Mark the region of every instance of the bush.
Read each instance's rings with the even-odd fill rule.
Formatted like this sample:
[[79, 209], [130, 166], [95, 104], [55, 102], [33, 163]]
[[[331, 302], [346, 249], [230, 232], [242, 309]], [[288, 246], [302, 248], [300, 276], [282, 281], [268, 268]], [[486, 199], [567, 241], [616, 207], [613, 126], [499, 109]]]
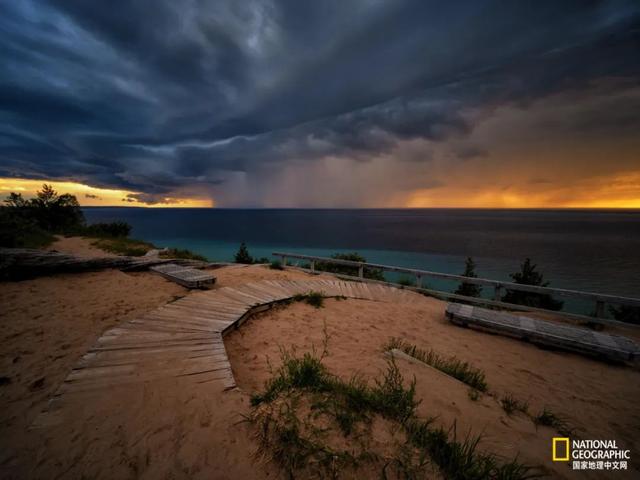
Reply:
[[105, 251], [121, 255], [130, 256], [142, 256], [155, 247], [154, 245], [148, 242], [122, 237], [104, 237], [106, 238], [101, 238], [93, 242], [92, 245]]
[[[327, 262], [316, 262], [315, 269], [327, 272], [353, 276], [358, 276], [358, 267], [354, 266], [340, 265]], [[351, 253], [338, 253], [331, 255], [331, 258], [341, 260], [366, 263], [367, 259], [356, 252]], [[383, 281], [385, 280], [382, 270], [365, 268], [363, 274], [365, 278]]]
[[[464, 282], [463, 281], [454, 293], [460, 295], [472, 297], [479, 297], [482, 289], [479, 285]], [[477, 278], [475, 271], [475, 264], [472, 258], [468, 257], [465, 263], [465, 269], [461, 276], [472, 278]]]
[[636, 324], [640, 324], [640, 307], [636, 307], [627, 305], [621, 305], [617, 307], [611, 306], [610, 305], [609, 310], [615, 320], [630, 323]]
[[[549, 294], [544, 294], [511, 290], [507, 290], [506, 294], [502, 299], [503, 302], [510, 303], [552, 310], [560, 310], [564, 302], [553, 299]], [[540, 272], [536, 271], [537, 265], [531, 263], [530, 258], [526, 258], [525, 262], [521, 266], [521, 271], [510, 275], [514, 282], [518, 284], [546, 287], [550, 284], [544, 281], [543, 276]]]
[[161, 251], [159, 255], [162, 258], [185, 259], [203, 261], [205, 262], [209, 260], [204, 256], [193, 252], [187, 249], [170, 248], [164, 251]]
[[398, 281], [398, 284], [403, 286], [412, 287], [416, 285], [416, 284], [415, 280], [411, 277], [406, 276], [402, 276]]
[[46, 246], [53, 242], [55, 238], [52, 234], [39, 227], [33, 220], [17, 215], [5, 207], [0, 207], [0, 246], [12, 248], [38, 248]]
[[109, 223], [97, 223], [88, 225], [80, 232], [87, 236], [105, 237], [127, 237], [130, 233], [132, 228], [130, 224], [122, 221], [116, 221]]

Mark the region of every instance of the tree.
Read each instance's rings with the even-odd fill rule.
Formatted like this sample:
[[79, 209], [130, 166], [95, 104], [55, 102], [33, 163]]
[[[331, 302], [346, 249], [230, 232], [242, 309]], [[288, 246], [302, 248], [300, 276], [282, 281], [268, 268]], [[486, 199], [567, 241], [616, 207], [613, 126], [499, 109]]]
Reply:
[[254, 259], [249, 253], [248, 249], [245, 243], [246, 242], [242, 242], [237, 253], [235, 255], [235, 262], [243, 264], [250, 264], [254, 263]]
[[[462, 282], [454, 293], [460, 295], [472, 297], [479, 297], [483, 288], [478, 285], [466, 282]], [[467, 257], [465, 264], [465, 269], [461, 276], [472, 278], [477, 278], [475, 271], [475, 264], [471, 257]]]
[[53, 240], [52, 234], [71, 231], [84, 225], [84, 216], [76, 197], [70, 194], [59, 195], [50, 185], [44, 184], [42, 188], [33, 199], [25, 200], [21, 194], [12, 192], [4, 201], [5, 205], [0, 208], [0, 242], [1, 246], [16, 247], [20, 246], [31, 247], [44, 245]]
[[37, 196], [28, 203], [31, 210], [31, 214], [40, 227], [51, 232], [59, 232], [84, 225], [84, 217], [79, 204], [75, 196], [70, 194], [58, 195], [56, 191], [50, 185], [44, 184], [41, 191], [37, 191]]
[[12, 208], [23, 208], [26, 206], [26, 202], [20, 193], [11, 192], [7, 198], [3, 201], [7, 204], [7, 207]]
[[[545, 294], [512, 290], [508, 290], [502, 300], [504, 302], [552, 310], [560, 310], [564, 302], [553, 299], [550, 294]], [[530, 258], [526, 258], [524, 263], [521, 266], [521, 270], [509, 275], [516, 284], [546, 287], [550, 284], [544, 281], [543, 273], [536, 271], [537, 265], [532, 263]]]

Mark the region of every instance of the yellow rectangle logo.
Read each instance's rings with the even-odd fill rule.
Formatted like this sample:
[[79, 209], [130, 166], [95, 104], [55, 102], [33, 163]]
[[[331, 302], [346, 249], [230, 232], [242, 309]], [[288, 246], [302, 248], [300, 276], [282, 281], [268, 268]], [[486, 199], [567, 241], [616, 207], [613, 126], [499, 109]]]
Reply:
[[[563, 437], [554, 437], [552, 440], [552, 459], [554, 462], [563, 461], [570, 461], [570, 442], [569, 438]], [[564, 443], [564, 452], [562, 446]], [[557, 446], [560, 445], [560, 448]]]

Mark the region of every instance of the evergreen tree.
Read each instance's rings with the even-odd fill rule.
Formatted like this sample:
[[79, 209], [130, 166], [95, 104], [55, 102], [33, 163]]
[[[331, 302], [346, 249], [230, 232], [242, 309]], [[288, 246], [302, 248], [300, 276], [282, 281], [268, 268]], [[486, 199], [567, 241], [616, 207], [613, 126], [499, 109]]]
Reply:
[[[511, 303], [540, 308], [554, 310], [560, 310], [564, 302], [553, 299], [549, 294], [544, 294], [529, 292], [511, 290], [507, 290], [507, 292], [502, 299], [503, 302]], [[547, 287], [550, 282], [545, 282], [542, 273], [536, 271], [537, 265], [532, 263], [530, 258], [526, 258], [524, 263], [521, 266], [521, 270], [510, 275], [514, 283], [525, 285]]]
[[250, 264], [254, 263], [254, 260], [250, 254], [246, 245], [245, 242], [242, 242], [237, 253], [235, 255], [235, 262], [243, 264]]
[[[462, 282], [454, 293], [460, 295], [472, 297], [479, 297], [482, 289], [483, 288], [478, 285], [465, 282]], [[477, 278], [475, 271], [475, 264], [471, 257], [467, 257], [465, 264], [465, 269], [461, 276], [473, 278]]]

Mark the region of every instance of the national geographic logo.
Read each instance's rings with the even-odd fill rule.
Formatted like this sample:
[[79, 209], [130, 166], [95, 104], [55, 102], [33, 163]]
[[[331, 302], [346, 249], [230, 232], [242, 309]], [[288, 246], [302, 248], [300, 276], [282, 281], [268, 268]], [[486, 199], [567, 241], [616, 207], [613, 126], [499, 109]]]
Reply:
[[629, 461], [631, 457], [630, 450], [620, 448], [615, 440], [572, 440], [567, 437], [554, 437], [552, 440], [552, 461], [557, 462], [571, 462], [572, 470], [627, 470]]

